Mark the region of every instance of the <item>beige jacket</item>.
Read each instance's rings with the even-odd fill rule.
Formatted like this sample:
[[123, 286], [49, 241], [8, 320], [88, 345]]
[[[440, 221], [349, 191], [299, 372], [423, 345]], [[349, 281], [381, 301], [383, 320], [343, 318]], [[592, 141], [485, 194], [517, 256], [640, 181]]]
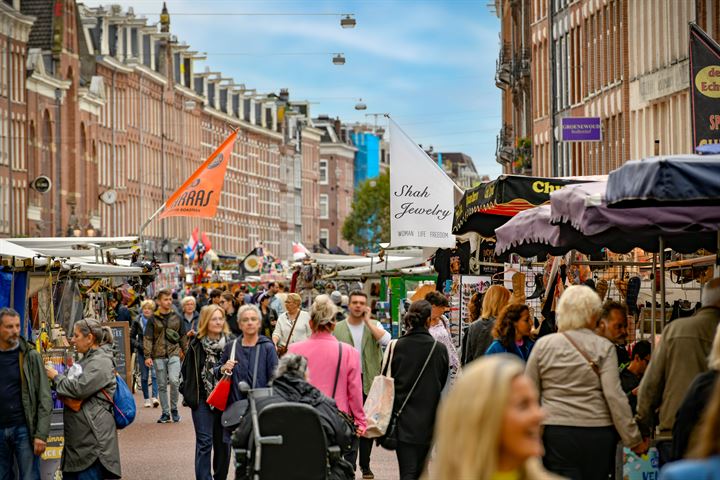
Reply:
[[661, 438], [671, 436], [677, 412], [694, 378], [699, 374], [708, 370], [707, 360], [716, 330], [720, 321], [720, 307], [703, 307], [692, 317], [677, 319], [665, 328], [660, 344], [653, 353], [651, 361], [639, 387], [638, 398], [637, 420], [644, 434], [649, 435], [655, 422], [655, 411], [659, 408], [659, 418], [658, 433]]
[[575, 342], [600, 368], [600, 378], [593, 370], [586, 359], [582, 355], [561, 333], [551, 334], [540, 338], [535, 345], [528, 360], [526, 372], [538, 387], [542, 405], [546, 415], [543, 424], [548, 425], [599, 427], [614, 425], [626, 447], [633, 447], [642, 442], [641, 434], [633, 418], [629, 403], [621, 388], [615, 347], [606, 339], [597, 335], [587, 328], [567, 332]]

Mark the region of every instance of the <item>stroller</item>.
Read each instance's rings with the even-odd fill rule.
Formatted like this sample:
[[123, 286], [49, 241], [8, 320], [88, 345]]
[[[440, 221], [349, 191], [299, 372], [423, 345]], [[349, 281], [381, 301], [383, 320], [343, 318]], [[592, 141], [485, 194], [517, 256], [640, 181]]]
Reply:
[[282, 479], [287, 480], [326, 480], [339, 477], [333, 475], [331, 466], [342, 460], [340, 446], [328, 446], [318, 413], [309, 405], [291, 402], [271, 403], [263, 406], [267, 399], [273, 395], [272, 388], [252, 389], [244, 382], [240, 382], [240, 390], [248, 396], [252, 431], [247, 442], [239, 435], [240, 428], [233, 433], [232, 440], [236, 471], [236, 480]]

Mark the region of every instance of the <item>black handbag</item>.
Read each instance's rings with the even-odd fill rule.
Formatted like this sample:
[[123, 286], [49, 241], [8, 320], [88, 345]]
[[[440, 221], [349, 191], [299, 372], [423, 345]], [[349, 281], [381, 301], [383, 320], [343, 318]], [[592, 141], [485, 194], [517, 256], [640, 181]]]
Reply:
[[[221, 423], [224, 428], [233, 429], [239, 425], [249, 408], [249, 399], [240, 399], [226, 408], [221, 417]], [[252, 388], [254, 388], [257, 375], [258, 363], [260, 353], [260, 349], [256, 345], [256, 356], [254, 364], [252, 383]]]
[[415, 389], [428, 364], [430, 359], [437, 344], [437, 340], [435, 340], [431, 349], [419, 374], [399, 410], [392, 415], [385, 434], [376, 440], [377, 444], [386, 449], [392, 451], [397, 449], [398, 443], [398, 430], [397, 425], [398, 419]]

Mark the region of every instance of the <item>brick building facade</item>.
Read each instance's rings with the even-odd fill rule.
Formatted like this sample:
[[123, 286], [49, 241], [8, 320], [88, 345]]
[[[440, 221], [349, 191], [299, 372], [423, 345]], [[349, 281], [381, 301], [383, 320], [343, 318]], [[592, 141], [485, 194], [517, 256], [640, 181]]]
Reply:
[[322, 131], [320, 147], [320, 155], [318, 175], [319, 193], [319, 208], [320, 228], [319, 243], [328, 249], [334, 251], [338, 248], [347, 253], [352, 252], [352, 247], [342, 236], [342, 229], [344, 221], [351, 213], [354, 190], [354, 159], [357, 148], [352, 145], [339, 119], [332, 120], [325, 116], [313, 120], [314, 126]]
[[[288, 93], [262, 95], [211, 70], [196, 71], [198, 61], [205, 59], [170, 34], [170, 17], [165, 10], [158, 25], [116, 6], [89, 8], [70, 0], [1, 0], [0, 5], [0, 199], [0, 233], [6, 236], [113, 235], [138, 234], [140, 226], [161, 206], [163, 202], [235, 128], [239, 132], [215, 219], [174, 218], [152, 221], [146, 230], [147, 250], [171, 254], [196, 226], [206, 233], [219, 254], [243, 255], [259, 243], [283, 259], [291, 256], [292, 240], [316, 244], [320, 235], [318, 176], [321, 131], [312, 128], [308, 111], [288, 102]], [[54, 183], [48, 193], [39, 193], [29, 188], [31, 181], [44, 174]]]
[[[715, 39], [719, 39], [720, 4], [709, 0], [532, 0], [530, 14], [532, 99], [532, 174], [540, 176], [570, 176], [606, 174], [628, 160], [654, 155], [656, 140], [659, 154], [691, 153], [688, 57], [688, 21], [695, 21]], [[558, 131], [562, 117], [600, 117], [603, 141], [578, 143], [562, 142]], [[499, 0], [496, 6], [502, 8], [514, 2]], [[504, 124], [514, 118], [503, 113]]]

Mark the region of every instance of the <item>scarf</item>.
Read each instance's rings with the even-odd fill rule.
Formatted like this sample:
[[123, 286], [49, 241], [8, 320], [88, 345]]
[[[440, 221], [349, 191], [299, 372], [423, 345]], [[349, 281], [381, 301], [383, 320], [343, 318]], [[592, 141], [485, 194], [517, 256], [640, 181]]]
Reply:
[[201, 376], [205, 390], [208, 396], [212, 392], [218, 380], [216, 380], [213, 370], [218, 364], [227, 341], [225, 335], [222, 335], [219, 339], [215, 340], [210, 339], [208, 336], [203, 337], [200, 342], [202, 347], [206, 354], [205, 363], [201, 371]]

